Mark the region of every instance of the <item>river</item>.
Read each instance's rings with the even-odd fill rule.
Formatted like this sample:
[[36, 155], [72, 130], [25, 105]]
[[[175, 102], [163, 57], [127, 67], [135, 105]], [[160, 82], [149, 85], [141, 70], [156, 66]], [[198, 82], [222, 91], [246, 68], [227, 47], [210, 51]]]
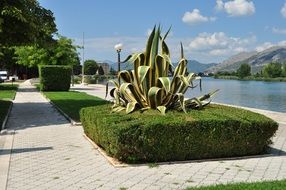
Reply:
[[[208, 77], [203, 77], [202, 80], [202, 92], [198, 87], [194, 89], [189, 89], [185, 95], [185, 97], [191, 98], [206, 94], [219, 88], [219, 90], [212, 98], [212, 102], [221, 103], [254, 108], [274, 111], [279, 112], [286, 112], [286, 82], [274, 82], [252, 81], [226, 80], [220, 79], [215, 79]], [[100, 84], [106, 84], [106, 81], [101, 81]]]
[[218, 93], [213, 96], [212, 101], [215, 102], [235, 105], [255, 108], [274, 111], [281, 112], [286, 112], [286, 82], [274, 82], [252, 81], [226, 80], [220, 79], [215, 79], [207, 77], [202, 79], [202, 91], [201, 93], [198, 86], [196, 89], [186, 91], [186, 97], [192, 97], [202, 95], [214, 90], [219, 89]]

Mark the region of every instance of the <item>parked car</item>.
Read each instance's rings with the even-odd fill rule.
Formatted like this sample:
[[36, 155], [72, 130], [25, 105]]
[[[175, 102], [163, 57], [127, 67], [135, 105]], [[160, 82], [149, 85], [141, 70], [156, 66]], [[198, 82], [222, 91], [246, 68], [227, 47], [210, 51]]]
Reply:
[[7, 71], [0, 71], [0, 82], [3, 82], [8, 79], [8, 75]]

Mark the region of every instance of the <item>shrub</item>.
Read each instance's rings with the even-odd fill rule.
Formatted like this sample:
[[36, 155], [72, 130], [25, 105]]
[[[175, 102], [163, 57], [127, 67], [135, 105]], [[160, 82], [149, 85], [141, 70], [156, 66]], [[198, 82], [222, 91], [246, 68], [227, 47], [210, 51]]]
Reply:
[[183, 160], [209, 158], [228, 157], [249, 155], [253, 155], [263, 153], [271, 142], [270, 138], [273, 136], [279, 125], [272, 120], [262, 115], [248, 111], [236, 108], [215, 105], [211, 105], [201, 110], [192, 110], [185, 113], [174, 111], [170, 111], [164, 116], [153, 110], [149, 110], [142, 113], [138, 111], [131, 114], [126, 114], [123, 112], [111, 113], [111, 105], [103, 105], [94, 107], [84, 108], [80, 111], [80, 116], [86, 135], [99, 145], [105, 149], [108, 154], [128, 163], [139, 162], [150, 162]]
[[71, 77], [71, 68], [70, 66], [50, 65], [41, 65], [43, 66], [39, 66], [40, 84], [40, 90], [43, 91], [68, 91], [70, 87]]
[[99, 67], [95, 60], [86, 60], [84, 63], [84, 74], [87, 75], [95, 75]]

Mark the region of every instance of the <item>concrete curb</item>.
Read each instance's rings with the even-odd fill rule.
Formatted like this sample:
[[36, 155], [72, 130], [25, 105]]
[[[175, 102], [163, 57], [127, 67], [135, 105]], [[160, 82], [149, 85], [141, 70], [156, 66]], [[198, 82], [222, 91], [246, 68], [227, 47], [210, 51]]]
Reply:
[[51, 105], [65, 117], [73, 126], [81, 126], [81, 122], [77, 122], [75, 121], [71, 118], [55, 104], [42, 92], [40, 91], [41, 94]]
[[83, 135], [87, 141], [89, 141], [92, 146], [97, 150], [98, 150], [101, 155], [114, 167], [126, 167], [131, 166], [131, 165], [121, 162], [115, 158], [108, 156], [106, 152], [93, 141], [84, 133]]
[[0, 136], [1, 138], [5, 138], [5, 141], [3, 149], [4, 153], [2, 154], [0, 149], [0, 189], [1, 189], [5, 190], [7, 187], [7, 183], [9, 172], [10, 162], [12, 150], [14, 138], [15, 130], [8, 130], [4, 129], [6, 130], [1, 131]]
[[5, 117], [1, 127], [0, 131], [5, 129], [6, 123], [7, 125], [8, 118], [12, 109], [13, 105], [13, 101], [11, 101], [11, 103], [8, 109], [8, 111]]

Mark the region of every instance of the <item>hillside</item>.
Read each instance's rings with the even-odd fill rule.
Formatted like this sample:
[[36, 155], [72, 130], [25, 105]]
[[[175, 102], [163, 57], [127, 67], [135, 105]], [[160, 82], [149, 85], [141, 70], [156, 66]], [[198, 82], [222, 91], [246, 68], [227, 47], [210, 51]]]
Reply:
[[254, 52], [242, 53], [238, 54], [215, 66], [208, 69], [208, 72], [229, 71], [236, 71], [239, 67], [242, 63], [247, 63], [252, 66], [251, 67], [252, 69], [252, 73], [256, 73], [261, 71], [264, 65], [265, 65], [271, 62], [285, 62], [286, 60], [286, 47], [273, 47], [260, 52]]
[[212, 63], [204, 64], [206, 63], [201, 63], [195, 60], [188, 60], [188, 71], [191, 72], [197, 73], [206, 71], [207, 70], [211, 67], [213, 67], [218, 64], [216, 63]]
[[[189, 72], [200, 73], [198, 72], [203, 72], [210, 68], [211, 67], [213, 67], [218, 64], [216, 63], [212, 63], [204, 64], [206, 63], [201, 63], [195, 60], [188, 60], [188, 66], [187, 64], [188, 70]], [[133, 67], [133, 65], [128, 63], [125, 63], [121, 65], [121, 69], [123, 70], [127, 69], [132, 69]], [[113, 69], [117, 70], [117, 63], [111, 62], [113, 61], [105, 60], [104, 62], [109, 64]], [[175, 66], [179, 63], [173, 63], [174, 67]]]

